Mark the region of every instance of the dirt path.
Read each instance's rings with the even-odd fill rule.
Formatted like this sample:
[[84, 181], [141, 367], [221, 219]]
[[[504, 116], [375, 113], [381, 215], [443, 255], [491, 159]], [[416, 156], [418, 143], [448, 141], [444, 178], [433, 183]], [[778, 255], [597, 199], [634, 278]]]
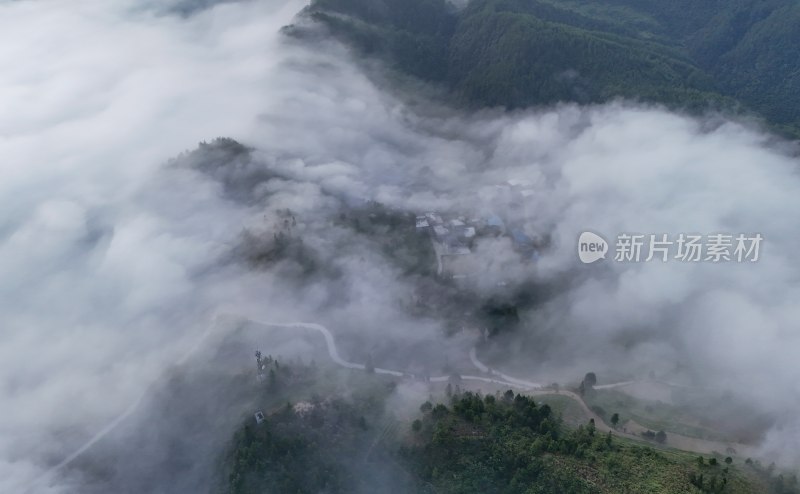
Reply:
[[[660, 445], [642, 437], [641, 433], [650, 430], [631, 420], [618, 429], [611, 427], [601, 417], [591, 410], [579, 394], [567, 390], [528, 389], [524, 393], [531, 396], [552, 395], [566, 396], [577, 402], [584, 412], [587, 420], [594, 419], [597, 430], [604, 432], [612, 431], [616, 435], [656, 446]], [[667, 438], [663, 446], [671, 447], [676, 449], [703, 454], [719, 453], [725, 455], [731, 450], [735, 450], [738, 456], [754, 456], [758, 450], [752, 446], [734, 442], [726, 442], [709, 440], [667, 432]], [[474, 347], [470, 353], [470, 358], [473, 364], [482, 371], [494, 375], [498, 375], [511, 382], [526, 382], [501, 373], [487, 366], [478, 359]], [[627, 386], [637, 381], [626, 381], [605, 385], [595, 386], [594, 389], [612, 389]]]

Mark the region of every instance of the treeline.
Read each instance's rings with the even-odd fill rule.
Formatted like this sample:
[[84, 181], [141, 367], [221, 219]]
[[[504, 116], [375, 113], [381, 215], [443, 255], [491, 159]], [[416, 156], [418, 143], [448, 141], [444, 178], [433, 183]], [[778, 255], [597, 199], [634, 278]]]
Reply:
[[696, 492], [713, 493], [796, 492], [796, 480], [761, 472], [750, 464], [735, 468], [730, 457], [724, 462], [686, 454], [661, 451], [616, 438], [610, 433], [600, 433], [592, 422], [573, 430], [567, 430], [548, 405], [538, 404], [531, 398], [508, 391], [503, 394], [482, 396], [471, 392], [453, 395], [451, 405], [425, 403], [421, 408], [422, 417], [412, 424], [413, 442], [401, 449], [402, 455], [420, 476], [440, 493], [479, 493], [483, 494], [540, 493], [598, 493], [641, 492], [682, 494]]
[[[567, 494], [628, 492], [662, 494], [713, 493], [743, 494], [748, 493], [797, 494], [797, 479], [751, 461], [699, 457], [686, 453], [655, 449], [599, 431], [593, 422], [568, 430], [550, 406], [511, 391], [483, 396], [476, 393], [455, 391], [448, 404], [425, 402], [411, 426], [392, 417], [388, 399], [394, 388], [386, 385], [354, 391], [349, 398], [313, 398], [308, 401], [282, 405], [267, 412], [261, 424], [249, 417], [236, 434], [223, 464], [219, 493], [252, 494], [265, 492], [308, 493], [394, 493]], [[266, 358], [263, 372], [273, 371], [265, 385], [271, 396], [281, 395], [315, 372], [312, 368], [278, 364]]]
[[394, 391], [395, 383], [370, 378], [346, 392], [324, 397], [316, 392], [327, 381], [326, 370], [317, 367], [316, 363], [284, 362], [258, 352], [257, 358], [259, 409], [246, 418], [234, 435], [226, 452], [221, 457], [215, 494], [259, 494], [266, 493], [309, 494], [346, 494], [383, 492], [384, 486], [392, 486], [391, 492], [414, 494], [419, 481], [395, 463], [389, 450], [396, 445], [390, 431], [395, 423], [386, 413], [385, 401]]
[[595, 103], [622, 97], [693, 111], [713, 109], [735, 112], [753, 109], [784, 129], [800, 129], [800, 51], [793, 48], [800, 43], [800, 4], [791, 0], [678, 1], [636, 0], [573, 0], [559, 3], [549, 0], [473, 0], [460, 12], [444, 0], [316, 0], [311, 7], [312, 16], [329, 26], [334, 33], [365, 52], [383, 58], [400, 71], [447, 86], [458, 100], [467, 105], [515, 108], [561, 102]]
[[337, 401], [326, 405], [325, 411], [317, 408], [311, 409], [306, 417], [300, 416], [290, 404], [269, 416], [266, 421], [260, 424], [250, 421], [234, 437], [234, 448], [229, 461], [230, 466], [225, 493], [240, 494], [269, 492], [294, 493], [349, 493], [358, 482], [351, 471], [342, 464], [346, 454], [356, 454], [352, 446], [367, 442], [366, 433], [368, 428], [363, 415], [343, 402]]
[[508, 391], [499, 398], [492, 395], [482, 396], [468, 392], [454, 397], [451, 406], [426, 404], [422, 406], [423, 418], [414, 425], [419, 443], [403, 449], [404, 455], [424, 479], [436, 486], [438, 492], [479, 493], [561, 492], [579, 493], [592, 491], [589, 482], [566, 469], [558, 468], [557, 455], [583, 459], [615, 448], [610, 435], [597, 432], [593, 423], [573, 431], [564, 431], [560, 420], [547, 405], [538, 405], [530, 398]]

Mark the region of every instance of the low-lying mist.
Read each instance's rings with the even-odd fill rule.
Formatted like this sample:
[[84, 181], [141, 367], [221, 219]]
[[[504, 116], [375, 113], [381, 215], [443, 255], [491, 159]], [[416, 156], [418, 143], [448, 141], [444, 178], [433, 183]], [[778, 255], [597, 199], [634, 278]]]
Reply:
[[[464, 360], [473, 341], [450, 310], [410, 313], [408, 306], [432, 275], [397, 262], [377, 233], [361, 234], [352, 226], [360, 208], [374, 201], [406, 217], [434, 210], [468, 216], [500, 215], [550, 239], [536, 263], [520, 264], [507, 239], [479, 240], [473, 254], [480, 269], [469, 287], [470, 297], [486, 300], [535, 282], [548, 294], [523, 305], [515, 331], [500, 332], [492, 344], [493, 365], [542, 382], [571, 382], [591, 370], [601, 378], [645, 378], [650, 372], [671, 382], [731, 391], [774, 418], [776, 425], [763, 444], [765, 455], [788, 464], [798, 463], [796, 410], [800, 403], [800, 366], [796, 358], [800, 269], [794, 260], [800, 182], [793, 148], [752, 127], [713, 115], [700, 119], [626, 102], [594, 107], [567, 106], [508, 114], [499, 109], [468, 113], [435, 103], [435, 90], [398, 79], [373, 62], [362, 62], [298, 14], [305, 2], [256, 0], [185, 7], [185, 2], [73, 2], [0, 1], [0, 98], [6, 110], [0, 117], [0, 198], [0, 309], [4, 317], [0, 339], [0, 492], [81, 492], [81, 474], [47, 470], [63, 461], [146, 394], [149, 387], [193, 349], [222, 313], [265, 321], [322, 323], [342, 337], [341, 349], [350, 360], [383, 359], [386, 367], [436, 374]], [[759, 233], [764, 237], [760, 261], [753, 263], [579, 263], [576, 251], [579, 233], [594, 230], [612, 241], [618, 233]], [[229, 136], [247, 147], [220, 152], [215, 144], [178, 156], [218, 136]], [[529, 193], [522, 207], [509, 199], [508, 180], [524, 182]], [[117, 489], [136, 465], [119, 464], [108, 473]], [[129, 417], [128, 427], [160, 429], [141, 411]], [[297, 256], [273, 256], [279, 232], [301, 240], [278, 247]], [[282, 35], [279, 28], [294, 21], [307, 35], [298, 37]], [[208, 395], [184, 397], [186, 407], [203, 407]], [[161, 447], [154, 433], [149, 448]]]

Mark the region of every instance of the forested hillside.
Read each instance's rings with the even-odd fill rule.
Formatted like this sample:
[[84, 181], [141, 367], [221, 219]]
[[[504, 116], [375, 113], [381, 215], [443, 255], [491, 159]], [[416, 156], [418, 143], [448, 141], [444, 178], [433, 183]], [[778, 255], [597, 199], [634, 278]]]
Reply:
[[[626, 440], [597, 430], [593, 421], [572, 429], [565, 427], [559, 414], [546, 404], [509, 391], [485, 396], [470, 392], [452, 394], [449, 404], [424, 402], [417, 417], [410, 425], [393, 417], [387, 401], [394, 387], [375, 383], [346, 399], [317, 397], [305, 402], [278, 406], [259, 423], [249, 417], [236, 434], [221, 464], [219, 494], [292, 493], [450, 493], [457, 494], [614, 493], [687, 494], [743, 493], [797, 494], [797, 480], [747, 459], [697, 456]], [[277, 402], [290, 388], [295, 396], [304, 394], [297, 377], [309, 378], [312, 370], [282, 365], [270, 371], [270, 402]]]
[[661, 103], [673, 108], [700, 110], [714, 108], [735, 111], [749, 110], [796, 134], [800, 128], [800, 50], [800, 4], [791, 0], [711, 0], [662, 2], [653, 0], [473, 0], [461, 10], [445, 0], [315, 0], [310, 10], [312, 16], [363, 52], [383, 58], [400, 71], [446, 86], [463, 105], [517, 108], [566, 101], [584, 103], [604, 102], [617, 97]]

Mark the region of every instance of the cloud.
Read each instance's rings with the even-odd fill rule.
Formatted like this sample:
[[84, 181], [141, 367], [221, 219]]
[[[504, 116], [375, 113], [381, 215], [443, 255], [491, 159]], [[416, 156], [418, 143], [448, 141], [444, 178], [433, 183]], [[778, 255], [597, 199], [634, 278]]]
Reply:
[[[746, 124], [726, 121], [715, 115], [699, 119], [622, 102], [592, 107], [563, 106], [537, 112], [465, 114], [378, 91], [372, 81], [382, 80], [380, 73], [368, 77], [348, 63], [325, 63], [340, 58], [340, 47], [317, 51], [271, 82], [293, 91], [274, 98], [272, 113], [282, 118], [265, 117], [263, 125], [274, 139], [260, 145], [282, 166], [280, 156], [292, 157], [290, 174], [307, 177], [318, 167], [335, 171], [353, 194], [366, 196], [406, 210], [448, 209], [470, 215], [497, 211], [514, 220], [523, 221], [496, 186], [510, 179], [524, 180], [532, 192], [525, 202], [526, 228], [550, 237], [552, 248], [545, 252], [532, 276], [541, 282], [566, 283], [570, 288], [526, 315], [528, 332], [553, 346], [539, 346], [540, 370], [561, 379], [584, 368], [602, 369], [605, 374], [645, 376], [650, 369], [673, 379], [735, 391], [782, 421], [790, 420], [799, 398], [798, 371], [791, 350], [798, 342], [794, 331], [796, 290], [795, 246], [800, 238], [792, 226], [797, 206], [797, 159], [791, 147]], [[577, 264], [575, 241], [583, 230], [597, 231], [611, 238], [622, 232], [677, 235], [681, 233], [759, 233], [765, 238], [758, 263], [638, 264], [607, 263], [593, 271]], [[487, 243], [476, 250], [487, 266], [509, 250], [494, 251]], [[505, 358], [530, 362], [532, 356], [507, 350]], [[324, 89], [314, 90], [319, 79], [327, 81]]]
[[[487, 271], [474, 287], [481, 295], [493, 295], [499, 280], [560, 287], [525, 313], [518, 338], [539, 342], [534, 366], [526, 345], [503, 346], [503, 359], [560, 380], [590, 368], [603, 374], [640, 375], [648, 371], [740, 392], [788, 423], [800, 400], [800, 367], [795, 362], [798, 272], [794, 260], [798, 182], [795, 157], [759, 131], [711, 117], [705, 121], [624, 103], [584, 108], [568, 105], [538, 111], [505, 113], [495, 109], [467, 114], [432, 102], [427, 91], [411, 96], [386, 80], [381, 69], [355, 63], [352, 54], [338, 44], [282, 38], [277, 32], [303, 8], [303, 1], [225, 2], [175, 14], [176, 3], [84, 0], [76, 4], [48, 1], [0, 2], [0, 98], [8, 110], [0, 116], [0, 312], [0, 399], [5, 405], [0, 428], [0, 491], [18, 492], [120, 414], [204, 333], [215, 313], [225, 308], [265, 319], [322, 321], [340, 330], [352, 355], [397, 353], [398, 344], [419, 350], [427, 341], [429, 354], [394, 355], [391, 365], [438, 369], [435, 352], [456, 360], [470, 342], [440, 338], [443, 320], [415, 320], [402, 309], [416, 287], [374, 242], [331, 220], [343, 205], [371, 198], [403, 211], [449, 210], [469, 215], [499, 214], [551, 240], [536, 266], [521, 271], [506, 239], [479, 242], [475, 258]], [[765, 237], [761, 261], [751, 264], [579, 264], [575, 251], [577, 236], [587, 229], [612, 237], [618, 233], [759, 232]], [[289, 208], [298, 218], [303, 241], [332, 272], [304, 283], [291, 263], [260, 271], [229, 260], [245, 229], [269, 239], [280, 208]], [[225, 135], [254, 147], [252, 168], [268, 170], [270, 179], [246, 190], [248, 201], [226, 194], [226, 181], [254, 175], [214, 175], [165, 164], [169, 158], [201, 141]], [[503, 182], [523, 179], [532, 193], [521, 208], [514, 205]], [[37, 492], [68, 492], [78, 480], [67, 476], [37, 485]], [[774, 439], [767, 444], [790, 460], [794, 452]]]
[[222, 201], [219, 186], [190, 171], [161, 169], [168, 158], [204, 139], [220, 135], [248, 135], [257, 120], [261, 91], [274, 59], [268, 54], [278, 48], [278, 30], [303, 4], [286, 2], [286, 10], [276, 10], [273, 2], [230, 3], [183, 18], [144, 8], [137, 2], [86, 1], [68, 5], [53, 1], [0, 2], [0, 30], [2, 34], [0, 97], [6, 110], [0, 118], [0, 196], [4, 197], [0, 221], [0, 310], [3, 314], [3, 330], [0, 336], [0, 387], [5, 410], [0, 428], [0, 492], [19, 492], [51, 462], [57, 461], [119, 413], [209, 324], [209, 316], [226, 297], [235, 298], [238, 288], [225, 285], [234, 276], [215, 266], [220, 253], [228, 250], [251, 211]]

